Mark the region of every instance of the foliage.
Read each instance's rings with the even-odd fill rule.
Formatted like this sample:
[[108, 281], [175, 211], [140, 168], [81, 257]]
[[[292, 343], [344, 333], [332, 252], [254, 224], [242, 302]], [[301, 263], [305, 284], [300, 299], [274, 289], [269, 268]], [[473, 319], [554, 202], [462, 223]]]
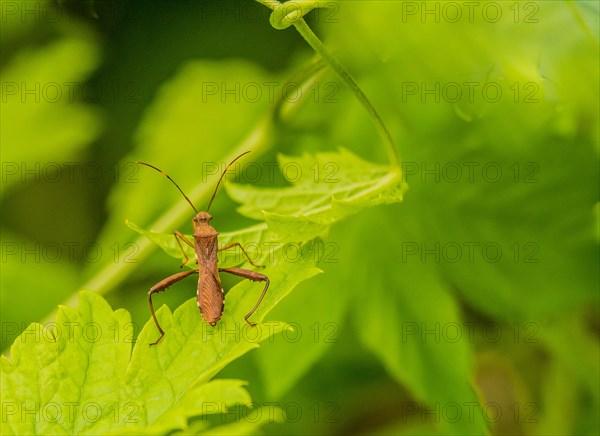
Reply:
[[[87, 2], [70, 21], [37, 23], [8, 14], [2, 28], [2, 83], [117, 83], [135, 77], [138, 101], [84, 101], [83, 95], [38, 103], [2, 87], [3, 230], [2, 306], [3, 344], [2, 375], [3, 434], [131, 433], [280, 434], [482, 434], [598, 434], [599, 411], [598, 310], [598, 5], [589, 1], [496, 3], [480, 8], [466, 3], [438, 4], [440, 20], [419, 10], [420, 2], [301, 2], [287, 10], [274, 1], [263, 1], [255, 21], [228, 20], [199, 4], [156, 3], [155, 8], [124, 7], [109, 18], [102, 2]], [[133, 160], [145, 160], [169, 172], [200, 211], [208, 202], [220, 167], [248, 148], [252, 159], [232, 171], [211, 209], [220, 244], [238, 240], [272, 280], [268, 295], [254, 316], [259, 325], [253, 330], [242, 322], [260, 292], [259, 284], [223, 279], [227, 293], [223, 321], [213, 329], [203, 322], [193, 299], [193, 280], [184, 281], [156, 300], [168, 304], [157, 311], [166, 335], [159, 347], [148, 346], [159, 334], [148, 312], [145, 293], [150, 285], [177, 271], [182, 255], [171, 233], [178, 229], [189, 237], [191, 209], [162, 176], [133, 166]], [[92, 160], [119, 168], [119, 177], [95, 183], [53, 184], [12, 176], [6, 163], [44, 164]], [[42, 243], [82, 241], [89, 237], [105, 250], [99, 262], [33, 261], [9, 251]], [[309, 67], [292, 76], [308, 57], [297, 31], [334, 68], [316, 73]], [[230, 89], [264, 89], [258, 100], [206, 93], [214, 84]], [[249, 266], [235, 249], [220, 253], [220, 266]], [[290, 76], [306, 93], [294, 100], [279, 93]], [[276, 159], [280, 170], [254, 179], [245, 168], [270, 168]], [[260, 414], [256, 420], [234, 419], [243, 410]], [[52, 325], [44, 316], [63, 301]], [[457, 7], [464, 13], [456, 22], [447, 14]], [[74, 420], [66, 415], [70, 403], [78, 403]], [[99, 16], [98, 23], [85, 18], [89, 8]], [[324, 46], [309, 32], [312, 27], [325, 40]], [[295, 406], [304, 413], [296, 420], [290, 412]], [[499, 20], [487, 13], [500, 7]]]

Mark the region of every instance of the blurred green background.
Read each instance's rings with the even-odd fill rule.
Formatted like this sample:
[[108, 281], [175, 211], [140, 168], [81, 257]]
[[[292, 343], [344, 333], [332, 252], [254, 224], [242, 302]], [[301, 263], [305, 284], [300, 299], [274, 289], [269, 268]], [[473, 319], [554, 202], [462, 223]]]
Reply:
[[[267, 434], [416, 434], [476, 432], [487, 424], [493, 434], [598, 434], [600, 430], [598, 231], [599, 70], [598, 3], [590, 1], [514, 2], [331, 2], [305, 19], [357, 80], [393, 134], [410, 188], [402, 204], [371, 209], [336, 226], [327, 239], [337, 249], [319, 264], [325, 273], [304, 283], [269, 316], [296, 324], [303, 339], [279, 338], [228, 366], [220, 376], [245, 379], [256, 404], [274, 402], [288, 412], [288, 420], [262, 427]], [[1, 285], [2, 347], [3, 353], [30, 322], [43, 321], [84, 286], [103, 293], [114, 308], [127, 308], [139, 330], [149, 317], [145, 292], [151, 285], [178, 270], [179, 263], [157, 249], [139, 256], [135, 235], [124, 223], [126, 218], [148, 228], [168, 207], [183, 201], [164, 179], [150, 172], [138, 172], [131, 162], [138, 159], [154, 163], [170, 173], [186, 192], [207, 179], [202, 162], [222, 162], [265, 117], [286, 81], [314, 56], [293, 27], [279, 32], [269, 25], [269, 9], [249, 1], [24, 1], [2, 1], [1, 39], [2, 280]], [[348, 148], [368, 161], [386, 163], [386, 153], [365, 111], [332, 72], [326, 71], [304, 95], [293, 115], [281, 121], [273, 143], [251, 158], [265, 169], [278, 155]], [[222, 190], [211, 210], [218, 230], [235, 230], [251, 222], [236, 213], [236, 205]], [[173, 309], [194, 294], [186, 281], [158, 298]], [[115, 286], [89, 287], [113, 264], [122, 265]], [[191, 214], [175, 228], [189, 234]], [[479, 397], [484, 409], [471, 407]], [[266, 172], [257, 184], [269, 184]], [[223, 278], [227, 288], [237, 281]]]

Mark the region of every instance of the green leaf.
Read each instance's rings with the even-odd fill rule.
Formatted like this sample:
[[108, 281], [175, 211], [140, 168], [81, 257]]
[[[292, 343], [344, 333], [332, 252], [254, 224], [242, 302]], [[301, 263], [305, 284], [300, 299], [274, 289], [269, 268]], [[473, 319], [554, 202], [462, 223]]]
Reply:
[[401, 201], [408, 186], [402, 181], [401, 173], [386, 166], [378, 165], [363, 160], [341, 147], [337, 153], [329, 152], [310, 154], [306, 153], [300, 157], [279, 156], [279, 162], [283, 175], [293, 186], [282, 188], [263, 188], [246, 185], [234, 184], [226, 184], [229, 195], [235, 200], [244, 204], [238, 210], [242, 214], [255, 219], [265, 219], [269, 228], [282, 240], [287, 241], [307, 240], [316, 235], [322, 235], [326, 233], [330, 225], [347, 217], [367, 207]]
[[[235, 286], [226, 296], [223, 318], [217, 326], [211, 327], [201, 319], [194, 298], [187, 301], [173, 313], [164, 306], [157, 311], [157, 316], [166, 334], [159, 345], [152, 347], [148, 345], [157, 338], [158, 332], [152, 319], [145, 325], [130, 358], [131, 325], [129, 313], [122, 310], [113, 311], [101, 297], [94, 293], [82, 291], [78, 310], [60, 306], [53, 334], [39, 324], [32, 324], [11, 346], [11, 359], [2, 356], [2, 403], [12, 409], [3, 425], [3, 434], [57, 434], [156, 433], [185, 428], [187, 418], [199, 414], [208, 397], [213, 401], [239, 403], [248, 398], [239, 381], [220, 381], [221, 385], [206, 384], [216, 373], [230, 362], [256, 347], [259, 342], [286, 327], [283, 322], [260, 323], [266, 314], [299, 283], [319, 272], [309, 254], [309, 243], [296, 262], [287, 262], [276, 250], [273, 265], [264, 272], [271, 278], [271, 287], [252, 319], [260, 324], [251, 329], [242, 319], [255, 303], [261, 290], [257, 284], [246, 281]], [[72, 407], [72, 415], [52, 416], [55, 407], [64, 412], [67, 407]], [[26, 415], [24, 410], [36, 410], [35, 414]]]
[[[143, 422], [143, 416], [148, 410], [138, 399], [130, 396], [127, 371], [131, 348], [131, 324], [129, 314], [122, 310], [112, 311], [106, 302], [94, 293], [82, 292], [78, 312], [65, 306], [60, 307], [54, 328], [32, 323], [11, 348], [12, 359], [2, 358], [2, 404], [9, 412], [3, 422], [3, 434], [99, 434], [125, 430], [135, 435], [151, 429], [134, 425]], [[209, 400], [220, 403], [249, 402], [249, 397], [239, 380], [218, 380], [189, 390], [165, 415], [162, 427], [165, 431], [176, 425], [185, 426], [185, 417], [206, 412], [201, 409], [203, 401]], [[157, 371], [156, 384], [166, 377]], [[152, 432], [161, 431], [161, 425], [154, 425]], [[34, 412], [26, 416], [25, 410]], [[129, 366], [130, 372], [137, 369]]]
[[[531, 27], [525, 21], [501, 20], [493, 29], [481, 16], [468, 25], [417, 19], [419, 15], [404, 15], [406, 26], [392, 29], [379, 25], [386, 16], [403, 16], [402, 3], [388, 2], [376, 8], [366, 3], [350, 8], [341, 4], [340, 17], [347, 24], [329, 36], [341, 45], [348, 32], [364, 31], [364, 36], [349, 62], [376, 63], [382, 68], [368, 68], [361, 79], [369, 95], [383, 106], [383, 118], [406, 117], [411, 128], [402, 144], [404, 176], [412, 191], [399, 220], [414, 221], [413, 230], [402, 243], [405, 263], [427, 263], [429, 274], [442, 272], [470, 306], [495, 319], [533, 321], [586, 305], [597, 295], [599, 254], [594, 206], [598, 201], [598, 94], [597, 41], [591, 42], [577, 15], [578, 9], [587, 23], [595, 8], [579, 3], [536, 2], [534, 14], [540, 25]], [[452, 84], [463, 85], [470, 80], [482, 87], [489, 83], [501, 87], [507, 101], [493, 102], [476, 95], [473, 105], [482, 113], [467, 120], [457, 114], [467, 102], [466, 92], [457, 104], [442, 95], [428, 97], [425, 90]], [[369, 123], [356, 116], [356, 109], [348, 108], [334, 124], [329, 141], [354, 137], [359, 145], [365, 142]], [[536, 99], [528, 103], [521, 94], [515, 102], [514, 86], [534, 86]], [[512, 39], [521, 39], [526, 34], [532, 49], [514, 53]], [[370, 43], [376, 41], [387, 61], [374, 60]], [[575, 30], [563, 38], [557, 35], [551, 22]], [[420, 92], [410, 97], [404, 85], [415, 85]], [[405, 63], [415, 53], [420, 62]], [[459, 50], [464, 56], [453, 56]], [[407, 256], [408, 248], [416, 250]]]
[[[437, 424], [442, 434], [481, 434], [486, 432], [486, 425], [478, 405], [478, 399], [469, 381], [472, 373], [471, 352], [467, 335], [456, 335], [456, 329], [463, 325], [457, 302], [440, 276], [431, 270], [427, 264], [403, 264], [401, 251], [402, 243], [410, 233], [412, 225], [409, 219], [403, 220], [401, 227], [397, 225], [398, 207], [373, 210], [353, 220], [353, 238], [340, 239], [340, 264], [334, 275], [338, 287], [353, 294], [352, 318], [359, 338], [366, 348], [378, 357], [391, 375], [399, 382], [408, 387], [413, 397], [438, 410], [447, 410], [458, 404], [462, 415], [458, 417], [443, 414]], [[339, 234], [333, 231], [333, 239]], [[474, 413], [469, 415], [469, 406]]]
[[[337, 152], [306, 154], [300, 157], [279, 156], [279, 163], [283, 174], [294, 186], [275, 188], [260, 188], [246, 185], [226, 184], [228, 193], [235, 199], [243, 203], [239, 208], [240, 212], [252, 218], [267, 217], [267, 223], [262, 223], [234, 232], [221, 233], [219, 237], [220, 247], [235, 241], [246, 247], [253, 245], [263, 247], [270, 244], [285, 251], [292, 240], [296, 243], [311, 240], [327, 232], [333, 223], [370, 206], [401, 201], [406, 186], [402, 181], [399, 172], [390, 171], [389, 167], [370, 163], [359, 158], [347, 150], [341, 149]], [[271, 398], [276, 398], [292, 386], [330, 346], [340, 327], [351, 293], [323, 295], [323, 286], [313, 285], [276, 310], [279, 318], [288, 321], [301, 330], [297, 343], [287, 342], [283, 337], [296, 337], [298, 332], [282, 334], [275, 343], [269, 343], [258, 358], [268, 394]], [[169, 255], [184, 260], [181, 251], [172, 234], [160, 234], [142, 229], [130, 222], [126, 222], [131, 228], [157, 244]], [[323, 260], [329, 249], [338, 250], [339, 246], [318, 241], [313, 243], [311, 254], [315, 260]], [[244, 260], [238, 251], [236, 258], [226, 257], [226, 251], [219, 253], [220, 266], [231, 266]], [[195, 256], [191, 247], [181, 244], [190, 261], [186, 265], [193, 269]], [[269, 252], [251, 256], [253, 261], [268, 264]], [[317, 299], [321, 303], [318, 310], [313, 306]], [[296, 176], [291, 176], [290, 168], [294, 168]], [[286, 372], [280, 371], [285, 361]], [[185, 235], [188, 240], [193, 241], [192, 235]], [[336, 333], [331, 337], [332, 328]], [[331, 285], [327, 291], [332, 292]]]

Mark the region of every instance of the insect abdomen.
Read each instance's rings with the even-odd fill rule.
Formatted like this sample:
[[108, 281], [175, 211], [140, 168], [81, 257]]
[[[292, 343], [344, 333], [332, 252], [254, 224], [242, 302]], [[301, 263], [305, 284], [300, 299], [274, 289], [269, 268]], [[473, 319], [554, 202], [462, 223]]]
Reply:
[[199, 279], [199, 285], [197, 295], [197, 304], [204, 320], [208, 323], [213, 326], [219, 321], [223, 313], [224, 301], [224, 293], [219, 280], [215, 280], [214, 276], [211, 280], [212, 274], [208, 273], [203, 278]]

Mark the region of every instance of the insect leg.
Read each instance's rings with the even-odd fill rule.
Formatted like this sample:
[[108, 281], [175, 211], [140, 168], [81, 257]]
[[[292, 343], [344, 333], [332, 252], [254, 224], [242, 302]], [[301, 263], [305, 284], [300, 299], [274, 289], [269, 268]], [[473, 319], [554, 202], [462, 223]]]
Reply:
[[264, 268], [264, 265], [260, 265], [253, 262], [250, 258], [248, 254], [239, 242], [235, 242], [226, 245], [218, 249], [218, 251], [223, 251], [232, 248], [236, 247], [236, 246], [240, 248], [242, 252], [245, 256], [249, 263], [256, 267], [260, 268]]
[[255, 305], [248, 314], [244, 317], [246, 322], [253, 328], [256, 324], [247, 320], [255, 311], [258, 307], [262, 301], [266, 293], [270, 283], [269, 279], [266, 275], [259, 273], [243, 269], [237, 268], [219, 268], [219, 271], [228, 273], [248, 279], [252, 281], [265, 281], [265, 286], [259, 299]]
[[181, 232], [177, 231], [173, 233], [176, 240], [182, 253], [185, 258], [184, 262], [180, 265], [180, 269], [181, 268], [189, 261], [189, 258], [185, 252], [182, 246], [180, 240], [184, 241], [187, 245], [193, 248], [194, 248], [194, 246]]
[[164, 279], [152, 287], [148, 293], [148, 299], [151, 312], [156, 325], [161, 335], [155, 342], [149, 345], [154, 345], [158, 344], [163, 337], [165, 333], [160, 326], [155, 313], [152, 300], [152, 294], [164, 291], [166, 289], [170, 286], [179, 281], [193, 274], [199, 273], [197, 269], [175, 274]]

